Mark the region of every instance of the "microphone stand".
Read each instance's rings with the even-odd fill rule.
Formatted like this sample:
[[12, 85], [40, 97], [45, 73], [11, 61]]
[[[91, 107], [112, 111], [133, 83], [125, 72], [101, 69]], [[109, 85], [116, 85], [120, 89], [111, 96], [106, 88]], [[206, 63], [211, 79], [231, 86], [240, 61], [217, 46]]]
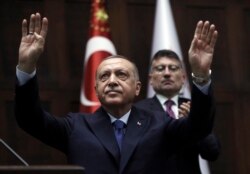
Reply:
[[29, 166], [29, 164], [21, 157], [6, 143], [0, 138], [0, 144], [1, 142], [4, 146], [6, 148], [17, 158], [26, 166]]

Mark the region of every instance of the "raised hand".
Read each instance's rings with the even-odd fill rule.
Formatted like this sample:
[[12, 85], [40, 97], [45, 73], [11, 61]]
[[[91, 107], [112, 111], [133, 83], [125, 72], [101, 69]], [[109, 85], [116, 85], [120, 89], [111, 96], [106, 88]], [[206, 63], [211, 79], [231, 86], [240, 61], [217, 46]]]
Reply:
[[47, 34], [48, 28], [48, 22], [47, 18], [43, 18], [41, 21], [41, 15], [38, 13], [34, 14], [31, 14], [29, 23], [29, 27], [26, 19], [23, 20], [22, 25], [22, 36], [20, 45], [19, 50], [19, 55], [18, 68], [22, 71], [29, 73], [33, 72], [35, 70], [37, 61], [39, 57], [42, 53], [44, 49], [45, 39]]
[[210, 25], [209, 21], [204, 22], [200, 20], [197, 24], [193, 39], [189, 50], [189, 61], [192, 71], [196, 77], [205, 77], [209, 76], [209, 72], [211, 65], [213, 57], [215, 44], [217, 39], [218, 33], [215, 29], [215, 25], [212, 24]]

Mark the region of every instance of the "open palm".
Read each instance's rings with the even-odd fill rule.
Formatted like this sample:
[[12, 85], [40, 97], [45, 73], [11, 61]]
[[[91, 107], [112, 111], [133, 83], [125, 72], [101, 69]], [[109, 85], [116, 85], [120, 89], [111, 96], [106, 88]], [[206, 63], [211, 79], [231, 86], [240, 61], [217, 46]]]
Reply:
[[24, 71], [29, 73], [29, 72], [34, 70], [36, 66], [37, 61], [39, 57], [43, 51], [48, 27], [48, 20], [45, 18], [43, 18], [41, 26], [41, 18], [39, 13], [35, 13], [37, 14], [32, 14], [30, 18], [29, 28], [29, 32], [28, 33], [27, 20], [25, 19], [23, 20], [22, 27], [22, 37], [19, 49], [19, 63], [18, 65], [20, 69]]
[[199, 76], [202, 76], [207, 75], [211, 66], [212, 61], [214, 52], [214, 48], [217, 38], [218, 33], [217, 32], [214, 25], [210, 25], [208, 21], [207, 20], [204, 24], [202, 21], [199, 21], [197, 25], [193, 40], [192, 41], [191, 46], [189, 50], [189, 60], [193, 73]]

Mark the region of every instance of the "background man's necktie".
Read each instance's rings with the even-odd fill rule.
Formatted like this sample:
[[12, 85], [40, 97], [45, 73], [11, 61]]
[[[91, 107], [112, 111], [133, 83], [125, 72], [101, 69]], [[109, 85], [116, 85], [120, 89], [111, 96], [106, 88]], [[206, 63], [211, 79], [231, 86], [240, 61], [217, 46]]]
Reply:
[[175, 103], [171, 100], [167, 100], [165, 103], [166, 107], [166, 111], [169, 116], [173, 118], [177, 118], [175, 116], [175, 114], [172, 109], [172, 107], [174, 104]]
[[113, 124], [115, 132], [116, 139], [120, 149], [121, 150], [122, 141], [124, 136], [125, 130], [125, 123], [120, 120], [116, 120]]

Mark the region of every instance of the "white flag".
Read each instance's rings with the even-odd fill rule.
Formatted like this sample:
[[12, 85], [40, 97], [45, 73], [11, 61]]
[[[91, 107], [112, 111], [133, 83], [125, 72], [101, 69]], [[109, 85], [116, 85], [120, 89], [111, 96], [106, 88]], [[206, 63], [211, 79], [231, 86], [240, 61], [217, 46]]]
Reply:
[[[152, 47], [151, 58], [152, 58], [154, 54], [158, 51], [162, 49], [168, 49], [172, 50], [177, 53], [177, 54], [183, 62], [183, 58], [181, 50], [177, 33], [173, 16], [172, 11], [169, 0], [157, 0], [156, 7], [154, 26], [153, 41]], [[199, 161], [202, 174], [210, 174], [209, 169], [208, 163], [199, 156]], [[186, 80], [185, 84], [184, 84], [181, 92], [184, 98], [191, 98], [188, 80]], [[148, 97], [153, 97], [154, 93], [153, 89], [149, 83], [148, 85]]]

